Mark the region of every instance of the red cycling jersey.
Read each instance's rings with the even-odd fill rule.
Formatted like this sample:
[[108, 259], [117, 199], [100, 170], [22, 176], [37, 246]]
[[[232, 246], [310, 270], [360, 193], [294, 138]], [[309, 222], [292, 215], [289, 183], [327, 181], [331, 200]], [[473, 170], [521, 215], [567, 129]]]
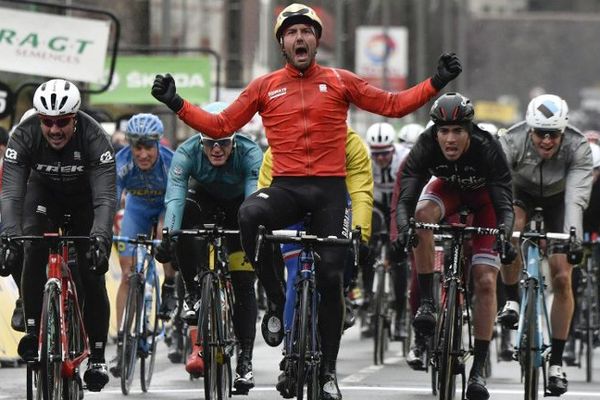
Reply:
[[186, 101], [177, 115], [189, 126], [213, 138], [225, 137], [244, 126], [256, 112], [260, 113], [273, 156], [272, 176], [345, 176], [345, 145], [347, 134], [347, 113], [351, 103], [364, 110], [389, 117], [401, 117], [414, 111], [431, 99], [437, 92], [428, 79], [409, 89], [399, 92], [388, 92], [373, 86], [349, 71], [321, 66], [314, 63], [304, 73], [287, 64], [281, 69], [253, 80], [234, 102], [219, 114], [211, 114]]

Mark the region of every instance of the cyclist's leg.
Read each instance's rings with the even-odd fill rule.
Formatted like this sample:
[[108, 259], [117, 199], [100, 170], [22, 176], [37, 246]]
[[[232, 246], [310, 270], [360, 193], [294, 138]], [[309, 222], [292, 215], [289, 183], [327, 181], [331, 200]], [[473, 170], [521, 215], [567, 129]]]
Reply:
[[395, 296], [395, 306], [396, 320], [394, 326], [394, 335], [397, 340], [405, 337], [409, 334], [406, 331], [406, 326], [404, 322], [407, 317], [406, 313], [406, 309], [408, 282], [408, 263], [406, 254], [396, 254], [392, 251], [390, 255], [391, 269], [391, 275], [393, 283], [393, 287]]
[[[160, 318], [168, 321], [171, 317], [171, 315], [178, 303], [176, 283], [176, 269], [173, 265], [173, 261], [161, 264], [163, 265], [164, 279], [161, 288], [161, 306], [159, 312], [159, 316]], [[158, 218], [159, 222], [157, 229], [157, 238], [162, 238], [162, 231], [164, 215], [164, 211]], [[147, 221], [155, 221], [158, 216], [154, 216]]]
[[[433, 234], [431, 230], [417, 230], [418, 245], [413, 250], [421, 300], [420, 305], [412, 324], [419, 333], [429, 336], [433, 334], [436, 322], [435, 310], [436, 306], [433, 301], [433, 281], [435, 256]], [[457, 192], [446, 185], [442, 180], [434, 179], [423, 190], [415, 211], [415, 219], [422, 222], [438, 223], [444, 216], [453, 214], [458, 207], [458, 197]]]
[[238, 219], [241, 232], [242, 246], [249, 260], [253, 264], [258, 277], [264, 288], [268, 299], [276, 307], [278, 312], [282, 312], [284, 304], [284, 291], [282, 278], [275, 267], [275, 259], [281, 260], [281, 253], [278, 246], [265, 245], [261, 253], [259, 265], [254, 265], [257, 230], [259, 225], [263, 225], [269, 230], [284, 228], [295, 223], [303, 218], [303, 209], [298, 201], [300, 185], [296, 185], [296, 180], [300, 183], [301, 179], [275, 177], [270, 187], [259, 190], [246, 198], [240, 207], [238, 215]]

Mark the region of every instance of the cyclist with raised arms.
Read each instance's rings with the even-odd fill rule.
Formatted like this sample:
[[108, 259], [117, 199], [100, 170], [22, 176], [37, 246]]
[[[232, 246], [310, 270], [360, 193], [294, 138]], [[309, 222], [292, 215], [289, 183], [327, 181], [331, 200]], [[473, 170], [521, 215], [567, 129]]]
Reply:
[[[156, 115], [141, 113], [132, 116], [128, 121], [125, 133], [129, 144], [116, 154], [117, 188], [117, 202], [120, 203], [122, 194], [126, 193], [124, 214], [121, 224], [121, 236], [135, 238], [139, 234], [146, 234], [150, 237], [153, 224], [158, 221], [164, 210], [164, 197], [167, 184], [168, 172], [173, 156], [173, 151], [159, 143], [164, 131], [163, 123]], [[121, 277], [116, 300], [116, 316], [117, 326], [120, 327], [129, 288], [129, 276], [133, 268], [135, 253], [135, 245], [119, 242], [118, 246]], [[162, 300], [159, 315], [162, 319], [168, 319], [170, 312], [176, 306], [175, 281], [175, 272], [169, 263], [163, 264], [165, 276], [161, 293]], [[117, 355], [109, 371], [116, 377], [120, 377], [120, 354], [122, 346], [122, 332], [119, 332]]]
[[[1, 201], [3, 225], [2, 233], [8, 235], [40, 235], [58, 230], [66, 213], [72, 215], [71, 234], [96, 237], [99, 245], [96, 269], [90, 270], [90, 246], [77, 245], [77, 270], [82, 286], [78, 292], [83, 305], [84, 323], [89, 336], [91, 352], [84, 378], [89, 391], [100, 391], [109, 380], [104, 355], [109, 325], [109, 305], [104, 275], [107, 270], [112, 238], [112, 226], [116, 202], [116, 190], [115, 159], [108, 135], [96, 121], [80, 110], [81, 98], [78, 88], [70, 81], [54, 79], [40, 85], [34, 93], [33, 103], [38, 115], [27, 119], [16, 127], [9, 141], [5, 156]], [[18, 352], [25, 361], [37, 358], [38, 334], [48, 255], [48, 245], [32, 243], [25, 246], [21, 286], [26, 320], [26, 334], [19, 343]], [[11, 247], [0, 259], [12, 269], [21, 268], [22, 247], [16, 242], [11, 242]]]
[[[400, 183], [400, 195], [397, 207], [398, 236], [395, 249], [402, 251], [406, 244], [409, 218], [414, 215], [416, 220], [431, 223], [437, 223], [447, 216], [454, 214], [465, 204], [473, 213], [474, 226], [498, 227], [510, 235], [514, 216], [512, 206], [511, 176], [509, 168], [499, 143], [488, 133], [473, 123], [474, 109], [469, 99], [458, 93], [447, 93], [437, 99], [431, 109], [430, 115], [434, 124], [421, 135], [409, 154], [405, 163]], [[496, 280], [500, 265], [499, 257], [495, 250], [495, 238], [490, 236], [474, 236], [470, 274], [473, 278], [475, 299], [474, 310], [474, 360], [469, 376], [466, 397], [471, 400], [484, 400], [489, 398], [484, 377], [484, 367], [492, 334], [496, 311]], [[417, 230], [418, 244], [414, 250], [415, 266], [417, 270], [421, 302], [413, 322], [414, 329], [422, 335], [432, 336], [436, 325], [436, 306], [433, 301], [432, 285], [433, 281], [434, 253], [433, 232], [428, 230]], [[515, 251], [507, 241], [506, 255], [514, 257]], [[437, 177], [429, 182], [432, 175]]]
[[[226, 137], [242, 127], [258, 112], [261, 116], [273, 157], [273, 184], [249, 197], [240, 208], [239, 217], [243, 247], [250, 260], [254, 260], [258, 226], [263, 225], [269, 230], [286, 227], [302, 219], [308, 211], [313, 215], [313, 232], [319, 236], [342, 235], [346, 204], [345, 169], [345, 144], [347, 133], [347, 114], [351, 103], [367, 111], [391, 117], [401, 117], [418, 109], [461, 72], [460, 62], [455, 54], [445, 54], [440, 57], [436, 75], [402, 92], [389, 92], [376, 88], [350, 71], [322, 66], [314, 61], [324, 25], [315, 11], [306, 5], [296, 3], [288, 6], [277, 17], [274, 33], [286, 63], [283, 68], [253, 80], [237, 99], [221, 113], [212, 114], [194, 106], [177, 95], [174, 80], [170, 75], [157, 75], [152, 90], [153, 96], [173, 110], [188, 125], [215, 139]], [[320, 250], [321, 261], [317, 268], [317, 282], [321, 296], [319, 326], [322, 341], [323, 359], [320, 377], [323, 399], [341, 399], [341, 394], [337, 385], [336, 366], [344, 316], [344, 308], [342, 279], [346, 249], [326, 247]], [[275, 316], [281, 323], [284, 301], [283, 289], [274, 275], [271, 252], [263, 252], [264, 256], [257, 272], [270, 300], [267, 317]], [[278, 343], [283, 339], [283, 324], [279, 324]]]
[[[224, 229], [238, 229], [237, 213], [242, 202], [256, 190], [259, 170], [262, 160], [262, 149], [250, 139], [234, 132], [231, 136], [215, 140], [203, 133], [199, 133], [189, 138], [177, 148], [170, 168], [165, 199], [166, 212], [164, 226], [170, 230], [200, 227], [204, 223], [214, 223], [215, 212], [220, 211], [225, 212]], [[235, 299], [233, 313], [234, 332], [239, 343], [236, 372], [234, 387], [243, 394], [254, 386], [252, 358], [257, 316], [257, 306], [254, 286], [255, 274], [250, 263], [245, 262], [239, 239], [227, 237], [227, 247], [229, 251], [231, 276]], [[197, 284], [194, 280], [197, 273], [197, 257], [193, 238], [181, 237], [176, 240], [175, 249], [177, 264], [185, 282], [186, 293], [183, 305], [182, 317], [190, 324], [196, 325], [198, 318], [194, 308], [199, 296], [196, 290]], [[194, 376], [202, 376], [205, 365], [200, 355], [202, 348], [195, 346], [187, 360], [185, 369]], [[161, 262], [171, 261], [172, 248], [164, 240], [157, 250], [156, 259]], [[217, 102], [205, 106], [204, 110], [209, 113], [219, 113], [227, 107], [227, 103]], [[197, 329], [192, 329], [191, 343], [196, 343]]]
[[[383, 231], [390, 232], [390, 219], [391, 201], [395, 179], [402, 164], [410, 150], [402, 144], [395, 143], [396, 133], [392, 125], [385, 122], [372, 124], [367, 130], [366, 139], [371, 154], [374, 185], [374, 206], [373, 223], [375, 231]], [[400, 339], [407, 336], [404, 322], [406, 303], [407, 275], [407, 267], [406, 258], [400, 257], [403, 253], [390, 252], [391, 270], [396, 301], [394, 305], [395, 309], [395, 320], [393, 326], [393, 338]], [[363, 265], [363, 281], [365, 289], [365, 302], [369, 302], [372, 295], [371, 291], [373, 279], [373, 257], [369, 257], [369, 262]], [[364, 329], [370, 329], [370, 324], [366, 324]]]
[[[568, 105], [560, 96], [545, 94], [532, 99], [527, 108], [525, 120], [511, 127], [500, 139], [503, 148], [512, 171], [513, 180], [515, 220], [514, 230], [522, 231], [535, 207], [543, 207], [545, 232], [567, 232], [574, 226], [578, 237], [582, 238], [582, 217], [589, 201], [592, 185], [592, 157], [590, 147], [582, 133], [568, 123]], [[551, 309], [551, 325], [552, 329], [550, 365], [548, 373], [548, 391], [557, 396], [566, 392], [568, 383], [562, 367], [563, 352], [574, 308], [573, 293], [571, 287], [572, 268], [565, 255], [550, 251], [549, 264], [554, 297]], [[519, 282], [522, 265], [521, 259], [517, 258], [514, 262], [501, 268], [508, 301], [498, 316], [498, 321], [508, 327], [513, 327], [519, 321]]]

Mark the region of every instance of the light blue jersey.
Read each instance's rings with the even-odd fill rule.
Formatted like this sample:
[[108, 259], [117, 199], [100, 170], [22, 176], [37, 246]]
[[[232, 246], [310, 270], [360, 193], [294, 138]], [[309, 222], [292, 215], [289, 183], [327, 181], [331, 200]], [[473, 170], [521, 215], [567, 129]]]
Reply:
[[[173, 158], [174, 152], [163, 145], [159, 145], [159, 157], [150, 171], [142, 171], [135, 165], [130, 145], [122, 149], [116, 154], [117, 182], [117, 199], [120, 203], [122, 192], [126, 192], [124, 217], [121, 226], [121, 236], [135, 237], [139, 233], [150, 233], [153, 223], [157, 221], [164, 209], [164, 200], [167, 184], [168, 172]], [[123, 256], [129, 256], [133, 254], [133, 245], [119, 244], [119, 253]]]
[[177, 148], [169, 172], [165, 203], [166, 209], [164, 226], [170, 230], [180, 229], [187, 193], [189, 177], [195, 179], [203, 189], [218, 199], [230, 200], [242, 196], [247, 197], [257, 189], [258, 174], [262, 161], [263, 153], [259, 146], [251, 140], [241, 135], [236, 135], [234, 148], [225, 165], [218, 167], [213, 166], [204, 152], [199, 133], [189, 138]]

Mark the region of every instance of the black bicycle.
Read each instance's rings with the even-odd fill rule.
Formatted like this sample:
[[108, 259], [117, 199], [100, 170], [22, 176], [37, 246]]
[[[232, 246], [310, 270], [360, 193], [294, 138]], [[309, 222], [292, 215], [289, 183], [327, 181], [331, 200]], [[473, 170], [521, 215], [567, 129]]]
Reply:
[[[417, 222], [411, 217], [409, 232], [409, 244], [414, 246], [416, 237], [415, 229], [427, 229], [439, 234], [452, 234], [451, 255], [450, 263], [446, 264], [444, 269], [441, 308], [436, 327], [431, 363], [434, 371], [437, 371], [437, 390], [440, 400], [450, 400], [454, 399], [456, 388], [456, 375], [462, 375], [462, 399], [465, 395], [466, 384], [465, 363], [473, 353], [473, 346], [470, 307], [470, 299], [463, 252], [464, 244], [469, 234], [497, 236], [499, 241], [505, 240], [501, 231], [494, 228], [466, 226], [465, 222], [467, 213], [462, 212], [460, 223], [450, 224], [438, 224]], [[463, 327], [467, 324], [467, 341], [466, 346], [463, 336]]]
[[268, 241], [274, 243], [295, 243], [303, 246], [299, 255], [299, 266], [295, 283], [296, 295], [292, 326], [289, 338], [285, 341], [284, 359], [286, 367], [285, 374], [295, 382], [297, 399], [302, 400], [304, 395], [304, 387], [307, 387], [307, 399], [312, 400], [320, 399], [320, 391], [318, 379], [321, 359], [320, 342], [318, 331], [318, 294], [315, 276], [315, 260], [318, 260], [318, 255], [315, 250], [315, 246], [353, 246], [355, 268], [358, 264], [358, 249], [360, 237], [360, 230], [353, 230], [351, 239], [332, 237], [318, 237], [307, 233], [303, 231], [287, 230], [274, 231], [273, 234], [267, 234], [266, 228], [261, 225], [258, 230], [255, 261], [258, 263], [260, 251], [264, 242]]
[[232, 379], [231, 360], [235, 352], [236, 340], [233, 325], [233, 315], [234, 295], [229, 267], [228, 252], [224, 242], [227, 236], [239, 237], [239, 230], [231, 230], [222, 228], [219, 224], [203, 224], [203, 228], [174, 230], [163, 229], [163, 238], [172, 238], [186, 236], [195, 237], [200, 241], [206, 256], [199, 260], [196, 280], [199, 286], [200, 296], [199, 302], [195, 305], [195, 309], [199, 310], [197, 344], [202, 346], [202, 356], [204, 363], [204, 379], [205, 399], [214, 399], [221, 400], [232, 395]]

